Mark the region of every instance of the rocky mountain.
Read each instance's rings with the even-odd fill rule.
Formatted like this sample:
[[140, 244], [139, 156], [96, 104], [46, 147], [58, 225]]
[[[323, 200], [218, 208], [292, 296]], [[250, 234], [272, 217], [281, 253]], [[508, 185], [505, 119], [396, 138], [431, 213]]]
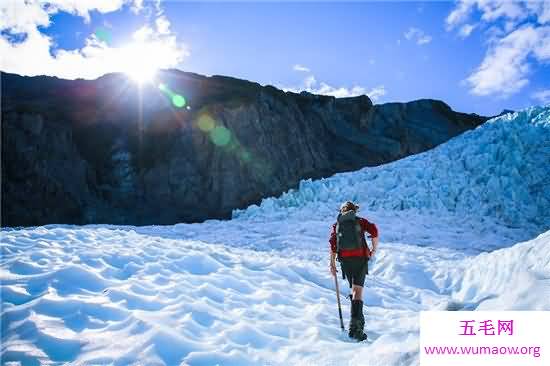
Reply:
[[384, 163], [427, 150], [486, 121], [486, 117], [456, 112], [441, 101], [430, 100], [374, 105], [368, 97], [337, 98], [306, 93], [296, 94], [251, 82], [222, 76], [207, 77], [175, 70], [166, 70], [159, 73], [155, 84], [137, 85], [122, 74], [108, 74], [96, 80], [64, 80], [53, 77], [24, 77], [2, 72], [2, 226], [20, 226], [59, 223], [165, 224], [200, 221], [210, 218], [229, 218], [233, 209], [245, 207], [268, 196], [277, 195], [297, 185], [301, 179], [326, 177], [335, 173]]

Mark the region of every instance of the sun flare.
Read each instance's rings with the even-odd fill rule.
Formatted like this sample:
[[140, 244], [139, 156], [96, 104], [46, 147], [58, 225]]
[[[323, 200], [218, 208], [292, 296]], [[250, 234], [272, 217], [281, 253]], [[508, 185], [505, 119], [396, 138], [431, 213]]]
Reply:
[[153, 81], [155, 74], [159, 67], [157, 55], [155, 53], [151, 48], [149, 44], [137, 42], [122, 48], [121, 53], [122, 53], [121, 57], [124, 63], [123, 68], [125, 73], [133, 80], [140, 84]]

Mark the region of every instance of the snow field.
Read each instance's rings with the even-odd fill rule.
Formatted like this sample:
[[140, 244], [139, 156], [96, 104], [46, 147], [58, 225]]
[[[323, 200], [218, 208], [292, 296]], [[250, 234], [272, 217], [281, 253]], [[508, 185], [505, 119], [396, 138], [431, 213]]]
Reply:
[[447, 288], [453, 291], [454, 298], [463, 303], [478, 305], [473, 308], [480, 310], [550, 310], [550, 230], [532, 240], [517, 244], [512, 247], [481, 254], [475, 257], [470, 257], [460, 262], [449, 271], [445, 271], [450, 282]]
[[[548, 302], [540, 296], [540, 291], [548, 289], [550, 274], [550, 232], [532, 241], [473, 258], [454, 250], [442, 248], [426, 248], [400, 243], [383, 243], [380, 253], [372, 263], [365, 291], [367, 330], [371, 340], [366, 344], [352, 343], [339, 329], [333, 281], [328, 272], [326, 259], [302, 259], [286, 255], [284, 251], [259, 251], [197, 241], [179, 240], [168, 234], [169, 227], [129, 228], [51, 226], [40, 228], [3, 231], [2, 236], [2, 362], [19, 360], [24, 364], [50, 364], [63, 363], [179, 365], [318, 364], [400, 365], [417, 363], [418, 312], [427, 309], [550, 309]], [[349, 303], [344, 297], [348, 292], [346, 283], [339, 278], [345, 320], [349, 319]], [[509, 291], [520, 287], [525, 291]]]

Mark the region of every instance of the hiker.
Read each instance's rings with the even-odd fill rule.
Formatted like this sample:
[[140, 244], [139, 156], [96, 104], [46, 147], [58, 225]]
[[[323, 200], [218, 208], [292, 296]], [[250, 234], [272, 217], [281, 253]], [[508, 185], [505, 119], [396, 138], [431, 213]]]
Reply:
[[[349, 200], [341, 205], [337, 220], [333, 226], [329, 242], [331, 251], [330, 260], [330, 270], [333, 276], [338, 272], [336, 268], [336, 258], [340, 262], [343, 275], [348, 281], [352, 291], [351, 300], [351, 317], [349, 325], [349, 337], [362, 341], [368, 337], [364, 332], [364, 322], [362, 293], [366, 275], [368, 274], [368, 261], [376, 252], [378, 245], [378, 231], [376, 225], [363, 218], [356, 215], [360, 207]], [[365, 232], [369, 233], [372, 238], [372, 251], [368, 246], [365, 237]]]

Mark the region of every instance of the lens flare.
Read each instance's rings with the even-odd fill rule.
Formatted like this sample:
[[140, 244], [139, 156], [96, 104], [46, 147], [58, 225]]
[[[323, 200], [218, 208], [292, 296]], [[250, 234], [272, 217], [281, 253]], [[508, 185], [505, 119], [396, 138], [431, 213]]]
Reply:
[[235, 153], [235, 151], [239, 148], [239, 144], [235, 139], [231, 139], [231, 140], [225, 147], [228, 152]]
[[220, 146], [225, 146], [230, 142], [231, 138], [231, 133], [228, 129], [223, 126], [216, 126], [215, 128], [210, 131], [210, 138], [215, 145]]
[[178, 108], [182, 108], [186, 106], [187, 102], [185, 98], [181, 95], [174, 92], [167, 87], [164, 83], [160, 83], [158, 86], [159, 90], [161, 90], [170, 100], [173, 105]]
[[197, 124], [200, 130], [204, 132], [208, 132], [212, 130], [215, 126], [215, 122], [211, 116], [207, 114], [202, 114], [199, 118]]
[[172, 104], [177, 107], [180, 108], [184, 107], [186, 104], [185, 98], [182, 96], [178, 94], [176, 94], [172, 96], [171, 101], [172, 99]]
[[111, 43], [112, 36], [110, 31], [104, 27], [98, 27], [95, 31], [94, 33], [97, 38], [98, 39], [108, 45], [112, 44]]
[[239, 153], [240, 157], [244, 162], [248, 162], [251, 161], [251, 155], [248, 151], [244, 150]]
[[[265, 163], [254, 158], [250, 151], [242, 145], [236, 136], [227, 128], [219, 124], [218, 123], [207, 110], [201, 110], [194, 124], [200, 131], [208, 135], [211, 142], [218, 147], [224, 150], [225, 153], [234, 155], [241, 163], [248, 164], [258, 172], [265, 172], [266, 170]], [[158, 86], [162, 91], [166, 87], [162, 84]]]

